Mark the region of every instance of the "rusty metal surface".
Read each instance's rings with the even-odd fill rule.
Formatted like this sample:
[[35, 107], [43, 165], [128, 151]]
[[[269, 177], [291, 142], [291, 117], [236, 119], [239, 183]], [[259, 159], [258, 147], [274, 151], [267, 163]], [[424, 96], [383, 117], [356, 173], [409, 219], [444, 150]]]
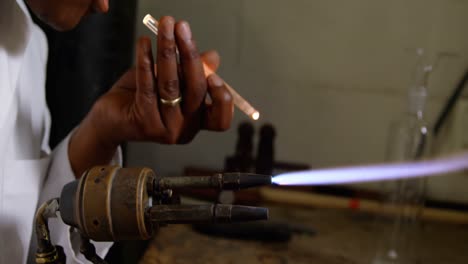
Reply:
[[[303, 264], [307, 263], [328, 264], [368, 264], [376, 251], [380, 223], [376, 224], [375, 217], [353, 212], [334, 210], [300, 210], [277, 207], [270, 207], [271, 220], [287, 220], [291, 223], [297, 223], [315, 228], [319, 233], [315, 236], [295, 234], [289, 243], [266, 243], [223, 239], [211, 237], [194, 232], [189, 226], [171, 226], [161, 229], [157, 236], [151, 243], [140, 264], [206, 264], [223, 263], [238, 264], [261, 263], [292, 263]], [[429, 223], [425, 223], [422, 227], [420, 238], [415, 250], [419, 263], [430, 264], [468, 264], [468, 227], [464, 226]]]

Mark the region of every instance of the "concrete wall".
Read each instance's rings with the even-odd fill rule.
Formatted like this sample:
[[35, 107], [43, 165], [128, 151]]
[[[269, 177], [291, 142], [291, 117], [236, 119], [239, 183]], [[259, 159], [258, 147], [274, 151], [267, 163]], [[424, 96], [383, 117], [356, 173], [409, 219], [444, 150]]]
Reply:
[[[412, 51], [418, 47], [426, 48], [431, 59], [439, 51], [457, 53], [456, 57], [442, 59], [430, 80], [430, 96], [427, 119], [432, 122], [444, 101], [468, 65], [468, 35], [465, 30], [468, 20], [468, 1], [458, 0], [356, 0], [352, 1], [336, 0], [170, 0], [140, 0], [138, 18], [150, 13], [154, 16], [170, 15], [190, 21], [200, 49], [217, 49], [223, 58], [220, 75], [261, 111], [262, 116], [257, 125], [267, 122], [273, 123], [277, 129], [276, 153], [278, 159], [308, 163], [315, 167], [322, 167], [384, 161], [385, 148], [389, 123], [405, 108], [405, 96], [415, 58]], [[248, 118], [236, 111], [235, 123], [229, 132], [221, 134], [202, 132], [191, 145], [178, 147], [141, 143], [130, 144], [129, 151], [129, 164], [151, 166], [162, 174], [168, 175], [180, 173], [185, 165], [194, 165], [222, 168], [224, 157], [234, 150], [237, 123]], [[434, 198], [468, 201], [468, 176], [458, 176], [445, 180], [430, 180], [429, 195]], [[151, 33], [138, 23], [138, 35]]]

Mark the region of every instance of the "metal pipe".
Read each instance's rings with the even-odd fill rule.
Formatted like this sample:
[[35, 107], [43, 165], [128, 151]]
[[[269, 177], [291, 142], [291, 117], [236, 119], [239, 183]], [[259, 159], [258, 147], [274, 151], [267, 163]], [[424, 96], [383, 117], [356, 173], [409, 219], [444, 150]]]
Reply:
[[238, 173], [228, 173], [218, 174], [211, 176], [195, 176], [167, 177], [156, 179], [154, 182], [154, 191], [158, 192], [162, 190], [184, 188], [212, 188], [222, 190], [236, 190], [267, 185], [271, 185], [271, 176], [265, 175], [246, 173]]
[[65, 263], [65, 256], [62, 249], [53, 245], [51, 241], [49, 228], [48, 227], [48, 218], [56, 217], [56, 213], [59, 208], [58, 198], [54, 198], [42, 204], [39, 208], [36, 213], [35, 220], [35, 230], [37, 238], [36, 263]]
[[152, 222], [167, 224], [180, 224], [203, 223], [224, 223], [239, 222], [261, 220], [268, 220], [268, 208], [218, 204], [210, 204], [208, 205], [158, 205], [150, 208], [148, 213]]

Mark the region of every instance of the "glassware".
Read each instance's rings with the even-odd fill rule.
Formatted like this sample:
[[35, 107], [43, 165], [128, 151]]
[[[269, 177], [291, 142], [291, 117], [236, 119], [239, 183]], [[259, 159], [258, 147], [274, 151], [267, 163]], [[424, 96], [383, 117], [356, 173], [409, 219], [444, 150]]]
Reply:
[[[381, 226], [382, 236], [380, 243], [372, 264], [402, 264], [417, 263], [417, 254], [414, 246], [417, 242], [417, 237], [420, 226], [420, 215], [424, 206], [424, 199], [426, 182], [425, 178], [418, 178], [394, 181], [384, 184], [384, 200], [382, 206], [382, 213], [387, 216], [384, 221], [380, 222]], [[414, 79], [408, 91], [408, 106], [404, 114], [390, 126], [390, 136], [387, 149], [387, 161], [408, 161], [421, 159], [429, 154], [431, 141], [431, 130], [424, 118], [424, 114], [427, 95], [428, 78], [432, 70], [432, 66], [425, 65], [423, 61], [423, 50], [418, 50], [419, 60], [414, 75]]]

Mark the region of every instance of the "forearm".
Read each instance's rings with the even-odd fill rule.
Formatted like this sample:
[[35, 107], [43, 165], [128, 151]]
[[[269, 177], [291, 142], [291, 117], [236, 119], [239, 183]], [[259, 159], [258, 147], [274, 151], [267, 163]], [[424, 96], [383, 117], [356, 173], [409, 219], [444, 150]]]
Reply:
[[118, 145], [117, 143], [112, 143], [101, 136], [101, 134], [95, 122], [91, 120], [90, 116], [87, 116], [75, 131], [71, 137], [68, 150], [69, 157], [71, 166], [76, 178], [79, 178], [85, 171], [94, 166], [108, 164], [112, 159], [117, 151]]

